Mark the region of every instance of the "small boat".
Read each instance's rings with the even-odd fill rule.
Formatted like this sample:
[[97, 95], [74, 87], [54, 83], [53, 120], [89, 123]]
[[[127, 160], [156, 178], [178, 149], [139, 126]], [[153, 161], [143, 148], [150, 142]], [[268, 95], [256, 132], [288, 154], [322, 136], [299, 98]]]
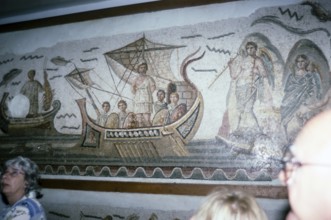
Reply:
[[6, 113], [6, 100], [9, 94], [6, 91], [3, 95], [0, 105], [0, 129], [5, 133], [10, 135], [19, 136], [26, 136], [30, 135], [41, 136], [54, 135], [59, 134], [54, 127], [54, 120], [55, 116], [60, 109], [61, 105], [60, 100], [54, 100], [52, 104], [52, 108], [50, 111], [40, 114], [35, 117], [27, 118], [19, 118], [9, 117]]
[[[187, 76], [186, 71], [188, 65], [193, 62], [202, 58], [204, 54], [197, 58], [191, 59], [199, 50], [187, 57], [182, 63], [180, 70], [183, 79], [179, 80], [174, 77], [170, 67], [170, 57], [173, 50], [184, 46], [165, 45], [152, 42], [143, 37], [121, 48], [108, 52], [104, 54], [106, 60], [109, 67], [123, 82], [124, 86], [129, 81], [123, 79], [123, 74], [132, 75], [137, 73], [137, 69], [140, 59], [144, 60], [148, 65], [150, 73], [156, 80], [157, 88], [167, 90], [169, 95], [169, 85], [179, 93], [181, 101], [186, 103], [176, 106], [182, 111], [179, 117], [168, 116], [177, 119], [158, 124], [154, 124], [147, 126], [141, 126], [129, 128], [109, 128], [98, 125], [95, 120], [88, 115], [86, 106], [87, 102], [85, 97], [76, 101], [80, 109], [82, 120], [82, 131], [81, 142], [71, 150], [76, 153], [85, 153], [99, 155], [105, 155], [127, 161], [138, 160], [159, 160], [164, 157], [181, 156], [179, 157], [188, 156], [188, 151], [185, 147], [195, 135], [200, 125], [202, 119], [204, 106], [203, 102], [203, 98], [201, 94]], [[84, 89], [87, 93], [87, 97], [91, 98], [89, 90], [93, 88], [93, 83], [88, 75], [89, 69], [76, 68], [66, 76], [70, 84], [78, 89]], [[190, 92], [191, 96], [184, 101], [184, 96]], [[93, 100], [89, 100], [93, 107], [96, 109]], [[119, 97], [123, 98], [123, 94], [118, 94]], [[118, 85], [116, 91], [121, 91]]]

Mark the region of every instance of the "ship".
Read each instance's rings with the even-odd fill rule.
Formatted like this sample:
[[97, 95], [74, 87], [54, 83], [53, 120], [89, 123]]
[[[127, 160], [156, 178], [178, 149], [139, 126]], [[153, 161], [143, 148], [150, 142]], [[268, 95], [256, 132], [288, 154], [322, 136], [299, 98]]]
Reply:
[[6, 110], [7, 108], [6, 101], [10, 93], [5, 92], [1, 100], [0, 107], [0, 127], [2, 131], [6, 134], [13, 136], [32, 136], [30, 135], [39, 136], [46, 136], [57, 135], [59, 134], [54, 127], [54, 119], [57, 113], [61, 107], [61, 102], [58, 100], [54, 100], [52, 103], [52, 108], [48, 111], [39, 114], [33, 117], [21, 118], [16, 117], [12, 117], [8, 115]]
[[[114, 99], [121, 99], [125, 98], [121, 92], [125, 86], [129, 83], [130, 77], [138, 73], [138, 66], [141, 61], [145, 62], [149, 66], [148, 73], [155, 78], [157, 88], [166, 90], [168, 94], [171, 92], [175, 92], [179, 94], [180, 104], [175, 108], [178, 110], [168, 114], [168, 118], [177, 118], [174, 120], [162, 120], [162, 123], [154, 123], [156, 119], [160, 120], [164, 114], [158, 113], [153, 116], [153, 123], [149, 126], [124, 128], [116, 127], [111, 128], [99, 125], [88, 113], [86, 104], [91, 103], [96, 112], [99, 112], [97, 106], [93, 100], [90, 90], [94, 88], [94, 84], [89, 74], [91, 69], [74, 67], [76, 68], [65, 77], [72, 86], [78, 90], [85, 90], [88, 96], [76, 100], [80, 110], [82, 119], [82, 131], [80, 143], [72, 149], [75, 152], [109, 156], [126, 160], [134, 160], [134, 158], [159, 160], [165, 157], [184, 157], [189, 155], [186, 146], [192, 139], [198, 130], [202, 119], [204, 107], [203, 98], [196, 86], [192, 83], [187, 75], [186, 69], [192, 63], [202, 58], [204, 53], [198, 57], [194, 58], [200, 49], [186, 57], [181, 64], [180, 71], [182, 79], [177, 80], [171, 70], [170, 63], [170, 59], [172, 52], [185, 46], [168, 45], [153, 42], [148, 40], [145, 36], [120, 48], [104, 53], [104, 57], [111, 72], [118, 76], [121, 80], [116, 86], [116, 91], [114, 95]], [[178, 112], [183, 113], [178, 116]], [[173, 116], [177, 113], [176, 117]]]

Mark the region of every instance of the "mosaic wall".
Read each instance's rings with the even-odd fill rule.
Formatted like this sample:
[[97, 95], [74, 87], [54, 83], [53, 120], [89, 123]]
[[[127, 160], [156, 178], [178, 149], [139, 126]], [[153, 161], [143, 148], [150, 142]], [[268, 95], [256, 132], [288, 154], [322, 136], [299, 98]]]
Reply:
[[[270, 181], [276, 178], [279, 170], [279, 161], [285, 148], [290, 145], [298, 132], [308, 119], [330, 106], [330, 25], [329, 16], [319, 13], [325, 9], [320, 5], [306, 3], [288, 6], [261, 8], [248, 16], [159, 29], [107, 36], [101, 36], [61, 42], [21, 54], [0, 52], [0, 69], [2, 77], [0, 84], [1, 106], [0, 113], [1, 139], [0, 158], [5, 159], [20, 154], [28, 156], [38, 162], [44, 174], [112, 177], [220, 180]], [[54, 27], [46, 27], [44, 33], [51, 32]], [[110, 22], [106, 28], [113, 28]], [[91, 21], [97, 26], [99, 21]]]

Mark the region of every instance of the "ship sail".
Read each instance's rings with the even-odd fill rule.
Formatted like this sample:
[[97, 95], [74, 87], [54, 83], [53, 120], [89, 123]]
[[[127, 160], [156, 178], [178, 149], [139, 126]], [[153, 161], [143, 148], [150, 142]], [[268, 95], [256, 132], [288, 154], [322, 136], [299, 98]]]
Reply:
[[89, 75], [91, 69], [81, 68], [74, 67], [76, 68], [64, 77], [76, 91], [76, 88], [85, 90], [91, 102], [94, 109], [99, 116], [100, 112], [96, 104], [95, 103], [93, 98], [89, 90], [95, 83], [92, 80]]
[[79, 89], [87, 89], [94, 85], [95, 84], [92, 80], [89, 75], [91, 69], [81, 68], [75, 68], [74, 70], [67, 75], [66, 74], [65, 78], [70, 84]]
[[167, 84], [171, 81], [176, 79], [171, 69], [170, 62], [172, 53], [175, 49], [180, 48], [186, 46], [178, 46], [162, 44], [153, 42], [143, 37], [121, 48], [108, 52], [104, 54], [108, 65], [121, 79], [129, 78], [130, 79], [131, 75], [137, 73], [139, 64], [143, 62], [147, 63], [148, 67], [147, 74], [153, 77], [156, 81], [158, 88], [166, 88]]

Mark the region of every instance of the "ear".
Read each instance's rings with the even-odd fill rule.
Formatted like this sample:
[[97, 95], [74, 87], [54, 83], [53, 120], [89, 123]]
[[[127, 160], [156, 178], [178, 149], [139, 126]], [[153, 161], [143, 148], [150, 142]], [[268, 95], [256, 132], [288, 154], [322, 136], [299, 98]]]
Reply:
[[278, 177], [282, 185], [286, 186], [286, 181], [285, 172], [284, 171], [280, 171], [280, 174], [279, 172]]

